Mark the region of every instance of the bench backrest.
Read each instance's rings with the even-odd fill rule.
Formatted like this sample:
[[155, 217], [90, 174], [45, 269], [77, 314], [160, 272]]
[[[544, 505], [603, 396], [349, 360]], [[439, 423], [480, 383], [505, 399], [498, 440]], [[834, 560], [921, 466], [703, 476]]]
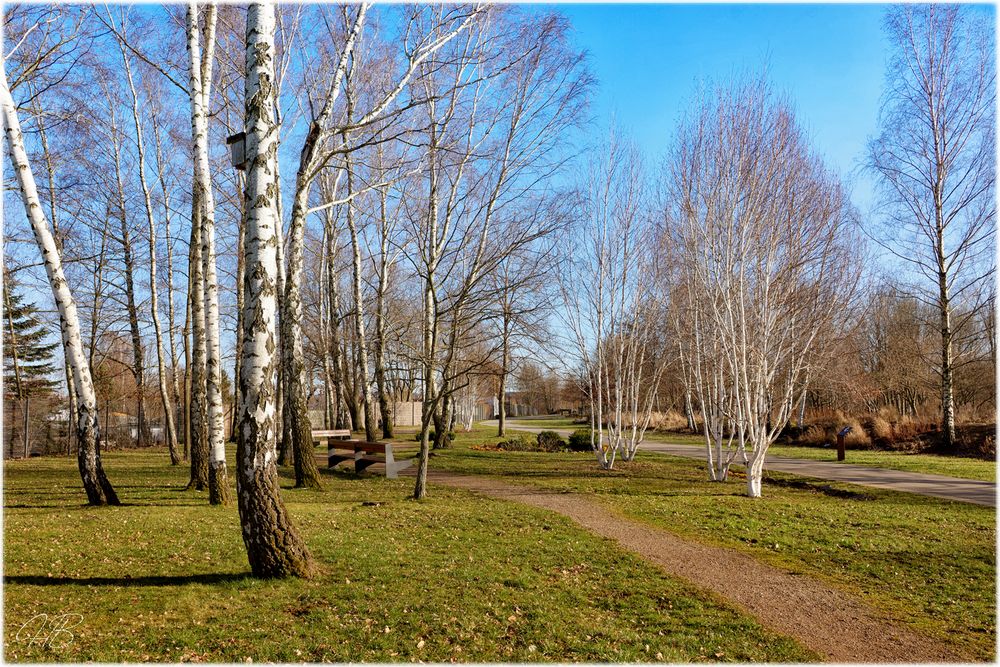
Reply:
[[355, 440], [341, 440], [337, 441], [329, 441], [329, 449], [339, 449], [355, 451], [359, 450], [368, 453], [385, 453], [387, 444], [393, 449], [392, 443], [378, 442], [371, 442]]
[[311, 433], [314, 440], [322, 438], [340, 437], [349, 438], [351, 435], [351, 431], [347, 429], [336, 429], [332, 430], [313, 430]]

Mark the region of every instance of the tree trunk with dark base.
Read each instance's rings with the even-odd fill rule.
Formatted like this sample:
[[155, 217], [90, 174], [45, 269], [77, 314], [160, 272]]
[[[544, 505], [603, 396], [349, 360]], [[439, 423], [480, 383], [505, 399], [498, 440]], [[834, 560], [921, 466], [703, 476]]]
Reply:
[[100, 453], [101, 437], [96, 409], [92, 412], [84, 405], [78, 411], [78, 418], [77, 439], [79, 444], [78, 451], [78, 466], [89, 504], [94, 505], [117, 505], [121, 504], [112, 486], [104, 473]]
[[376, 363], [375, 374], [381, 420], [382, 435], [384, 439], [390, 440], [394, 437], [393, 420], [393, 406], [390, 400], [386, 386], [384, 375], [384, 366]]
[[188, 487], [201, 491], [209, 486], [209, 453], [207, 436], [206, 411], [205, 357], [206, 353], [204, 327], [201, 246], [201, 209], [197, 188], [193, 204], [192, 226], [190, 246], [189, 283], [191, 311], [192, 353], [190, 392], [190, 451], [191, 476]]
[[[303, 239], [308, 192], [308, 185], [303, 183], [304, 175], [300, 173], [297, 180], [297, 190], [292, 207], [291, 237], [289, 244], [289, 262], [285, 285], [284, 314], [281, 324], [281, 341], [285, 382], [283, 449], [286, 459], [290, 453], [293, 458], [296, 488], [321, 488], [318, 469], [313, 455], [312, 426], [308, 412], [302, 328], [302, 306], [300, 286], [303, 269]], [[307, 139], [305, 151], [311, 146]]]
[[[327, 246], [326, 251], [326, 297], [328, 304], [328, 332], [329, 338], [323, 359], [329, 359], [331, 381], [328, 381], [328, 391], [332, 384], [331, 410], [333, 429], [344, 429], [343, 410], [343, 379], [339, 325], [339, 310], [338, 279], [335, 263], [337, 252], [337, 234], [334, 225], [334, 217], [332, 209], [327, 209], [324, 215], [324, 222]], [[324, 183], [321, 179], [320, 186], [324, 197], [328, 197], [328, 193], [322, 191]]]
[[145, 419], [145, 395], [144, 350], [138, 318], [138, 310], [134, 280], [136, 269], [132, 248], [130, 231], [126, 211], [127, 204], [121, 164], [121, 146], [117, 124], [117, 116], [112, 102], [109, 97], [111, 141], [118, 199], [118, 208], [117, 213], [120, 225], [120, 239], [124, 269], [123, 274], [127, 313], [132, 346], [133, 363], [131, 370], [136, 389], [137, 403], [137, 414], [136, 445], [143, 448], [147, 443], [147, 427]]
[[288, 251], [288, 272], [286, 277], [281, 327], [282, 362], [285, 381], [284, 422], [285, 437], [291, 439], [291, 447], [287, 442], [284, 446], [286, 457], [290, 448], [295, 458], [294, 464], [296, 487], [321, 488], [319, 474], [313, 454], [312, 427], [308, 412], [308, 399], [306, 391], [305, 357], [303, 347], [301, 286], [303, 271], [304, 237], [309, 195], [316, 169], [315, 160], [325, 124], [332, 113], [348, 57], [364, 19], [368, 5], [361, 5], [353, 27], [348, 36], [332, 85], [320, 113], [311, 122], [301, 150], [291, 215]]
[[[122, 57], [131, 96], [133, 121], [136, 134], [139, 179], [143, 195], [143, 199], [147, 222], [149, 257], [149, 276], [150, 312], [154, 327], [154, 343], [156, 351], [158, 387], [164, 416], [165, 436], [172, 465], [178, 465], [180, 461], [172, 406], [168, 390], [162, 331], [159, 314], [157, 278], [156, 227], [151, 195], [145, 175], [145, 151], [139, 106], [139, 99], [132, 75], [131, 66], [124, 45], [119, 41], [119, 50]], [[144, 421], [140, 417], [140, 424]]]
[[280, 497], [275, 457], [275, 432], [279, 427], [276, 410], [277, 343], [276, 339], [277, 281], [276, 235], [280, 233], [275, 201], [278, 129], [274, 117], [274, 4], [251, 4], [247, 12], [246, 47], [246, 153], [248, 168], [246, 192], [247, 212], [243, 331], [243, 356], [240, 381], [241, 406], [237, 442], [237, 496], [243, 537], [252, 573], [258, 577], [309, 576], [314, 569], [312, 558], [290, 519]]
[[214, 195], [212, 189], [208, 152], [208, 125], [207, 112], [210, 96], [216, 20], [216, 7], [210, 4], [205, 14], [205, 48], [203, 56], [201, 47], [197, 3], [190, 3], [187, 14], [187, 42], [189, 55], [191, 114], [191, 121], [195, 163], [193, 190], [199, 194], [195, 199], [200, 206], [200, 236], [201, 338], [196, 342], [202, 346], [204, 363], [205, 448], [207, 453], [209, 497], [211, 504], [227, 504], [230, 498], [225, 453], [224, 420], [221, 381], [222, 366], [219, 321], [218, 280], [216, 267]]
[[[868, 167], [878, 175], [879, 210], [884, 212], [881, 233], [874, 238], [881, 248], [898, 259], [907, 291], [918, 301], [932, 306], [939, 312], [940, 416], [943, 449], [953, 450], [955, 443], [955, 369], [971, 351], [956, 343], [967, 337], [963, 332], [981, 308], [972, 295], [992, 284], [995, 272], [996, 82], [993, 17], [958, 3], [895, 4], [887, 10], [884, 23], [888, 40], [887, 89], [879, 118], [879, 135], [869, 143]], [[896, 396], [901, 414], [909, 410], [903, 396]]]
[[43, 261], [58, 311], [63, 345], [72, 371], [77, 410], [78, 465], [89, 505], [119, 505], [120, 501], [103, 470], [100, 455], [100, 437], [96, 396], [88, 363], [84, 355], [76, 306], [64, 274], [55, 240], [42, 211], [34, 179], [25, 149], [16, 108], [7, 83], [5, 71], [0, 67], [0, 100], [11, 161], [28, 218]]
[[[941, 341], [941, 382], [942, 426], [943, 446], [946, 451], [952, 451], [955, 446], [955, 422], [953, 369], [954, 365], [952, 344], [951, 306], [948, 285], [948, 275], [943, 269], [939, 274], [940, 331]], [[939, 266], [945, 266], [945, 261], [942, 253], [939, 259]]]
[[506, 429], [506, 406], [505, 402], [506, 388], [506, 380], [509, 373], [509, 348], [508, 339], [505, 325], [505, 334], [502, 342], [501, 367], [499, 377], [499, 383], [497, 395], [498, 405], [497, 415], [498, 423], [498, 437], [504, 437]]

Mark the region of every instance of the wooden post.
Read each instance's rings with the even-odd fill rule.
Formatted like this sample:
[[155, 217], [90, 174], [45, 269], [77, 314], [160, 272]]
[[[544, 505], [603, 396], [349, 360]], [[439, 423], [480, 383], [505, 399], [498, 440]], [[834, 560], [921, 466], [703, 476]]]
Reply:
[[852, 431], [852, 427], [846, 426], [837, 433], [837, 461], [844, 461], [846, 456], [846, 435]]

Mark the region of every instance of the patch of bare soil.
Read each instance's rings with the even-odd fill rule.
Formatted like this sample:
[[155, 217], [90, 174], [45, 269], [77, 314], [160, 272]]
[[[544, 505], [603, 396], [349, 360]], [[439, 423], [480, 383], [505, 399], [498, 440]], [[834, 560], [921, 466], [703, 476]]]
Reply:
[[730, 549], [708, 546], [682, 539], [668, 532], [615, 515], [597, 503], [579, 494], [558, 493], [482, 477], [429, 471], [431, 482], [463, 488], [494, 497], [518, 502], [563, 514], [594, 533], [610, 538], [671, 574], [713, 592], [756, 617], [765, 627], [794, 638], [829, 661], [847, 663], [950, 662], [962, 660], [940, 643], [893, 624], [863, 602], [807, 576], [794, 574], [762, 563], [749, 556]]

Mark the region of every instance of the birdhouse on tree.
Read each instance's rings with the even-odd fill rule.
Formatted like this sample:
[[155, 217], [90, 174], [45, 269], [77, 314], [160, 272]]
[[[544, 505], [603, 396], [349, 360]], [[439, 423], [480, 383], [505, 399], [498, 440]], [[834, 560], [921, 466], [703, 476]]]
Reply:
[[246, 169], [246, 135], [244, 131], [239, 133], [229, 136], [226, 141], [230, 148], [231, 160], [233, 166], [242, 171]]

